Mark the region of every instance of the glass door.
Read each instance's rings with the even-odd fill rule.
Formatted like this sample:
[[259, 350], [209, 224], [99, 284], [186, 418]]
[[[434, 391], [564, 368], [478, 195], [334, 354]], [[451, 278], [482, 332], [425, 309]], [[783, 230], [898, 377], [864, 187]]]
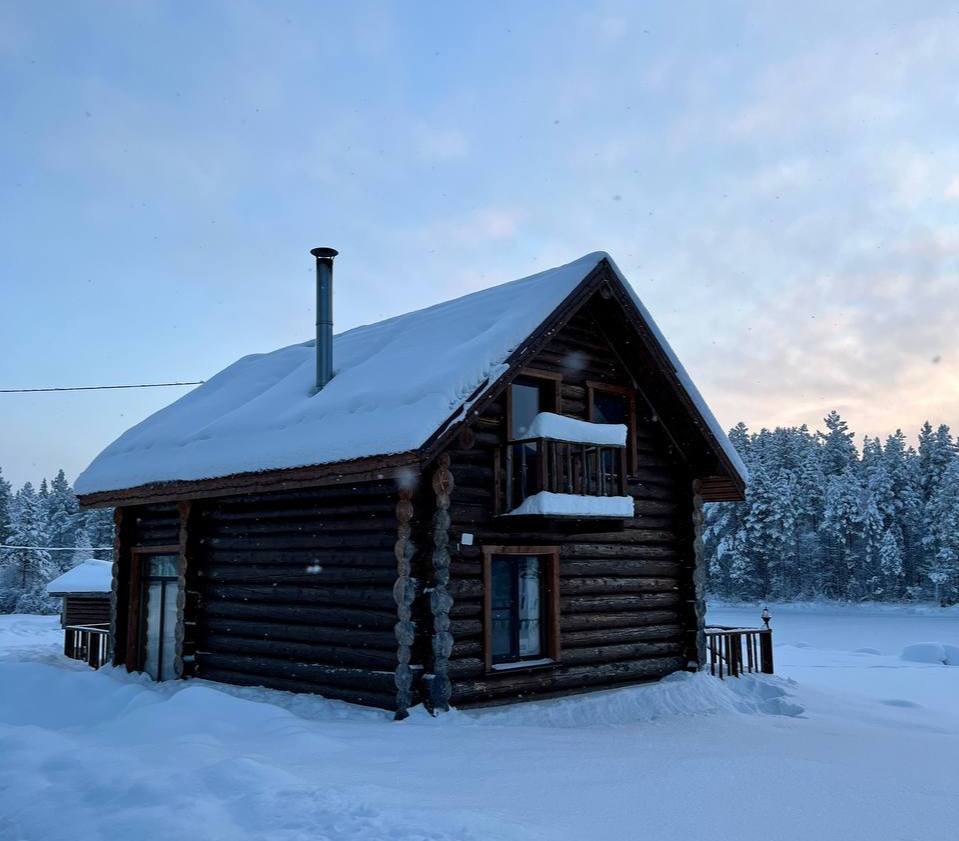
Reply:
[[174, 554], [156, 554], [142, 556], [141, 637], [143, 644], [143, 670], [155, 680], [166, 680], [175, 678], [175, 640], [177, 617], [178, 557]]

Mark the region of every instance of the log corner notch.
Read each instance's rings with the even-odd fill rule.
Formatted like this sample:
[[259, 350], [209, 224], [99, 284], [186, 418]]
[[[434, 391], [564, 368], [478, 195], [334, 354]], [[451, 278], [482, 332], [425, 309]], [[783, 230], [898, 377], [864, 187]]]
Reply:
[[415, 624], [412, 618], [412, 608], [415, 596], [416, 583], [411, 573], [415, 547], [411, 540], [413, 511], [412, 488], [401, 486], [398, 491], [398, 500], [396, 505], [397, 535], [394, 551], [397, 564], [397, 575], [393, 590], [397, 611], [397, 621], [394, 628], [397, 645], [397, 664], [395, 673], [396, 699], [395, 720], [401, 720], [407, 718], [412, 699], [412, 684], [411, 653], [415, 635]]
[[706, 579], [706, 565], [703, 534], [704, 530], [704, 502], [702, 482], [698, 479], [692, 481], [693, 564], [692, 577], [692, 609], [689, 613], [695, 622], [693, 648], [698, 669], [706, 666], [706, 637], [705, 633], [706, 613], [705, 591]]
[[451, 521], [449, 510], [454, 483], [450, 467], [450, 455], [444, 452], [437, 458], [437, 466], [432, 478], [432, 487], [435, 499], [435, 509], [432, 520], [432, 584], [430, 596], [430, 605], [432, 617], [432, 673], [429, 679], [428, 707], [431, 713], [448, 710], [452, 688], [448, 672], [449, 659], [453, 646], [450, 617], [453, 599], [448, 590], [450, 575], [449, 533]]

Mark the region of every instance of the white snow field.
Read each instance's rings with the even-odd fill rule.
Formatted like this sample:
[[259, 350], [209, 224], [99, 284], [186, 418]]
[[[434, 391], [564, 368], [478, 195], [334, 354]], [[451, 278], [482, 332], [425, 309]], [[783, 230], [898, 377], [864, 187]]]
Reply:
[[[959, 644], [959, 614], [772, 605], [778, 677], [720, 681], [707, 675], [679, 675], [660, 683], [573, 698], [430, 718], [420, 710], [400, 724], [384, 713], [308, 696], [190, 681], [157, 685], [111, 668], [95, 672], [62, 657], [55, 617], [0, 616], [0, 838], [4, 841], [149, 841], [153, 839], [408, 840], [539, 839], [687, 841], [948, 839], [959, 837], [959, 670], [934, 656]], [[755, 625], [760, 607], [711, 609], [711, 623]]]

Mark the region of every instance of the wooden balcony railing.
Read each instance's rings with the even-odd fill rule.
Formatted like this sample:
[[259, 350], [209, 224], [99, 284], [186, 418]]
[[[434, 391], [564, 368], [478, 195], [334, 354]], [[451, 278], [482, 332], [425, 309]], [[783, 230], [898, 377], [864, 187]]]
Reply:
[[772, 631], [769, 627], [761, 628], [737, 628], [722, 626], [710, 626], [705, 629], [710, 672], [722, 679], [726, 676], [737, 677], [744, 673], [774, 674], [772, 635]]
[[93, 668], [97, 669], [107, 662], [109, 646], [109, 624], [105, 623], [87, 625], [71, 625], [65, 627], [64, 655], [72, 659], [84, 661]]
[[531, 438], [509, 442], [502, 450], [506, 476], [504, 499], [504, 511], [509, 511], [517, 507], [528, 497], [541, 491], [590, 496], [618, 496], [626, 494], [626, 446], [599, 445], [584, 443], [575, 443], [545, 438]]

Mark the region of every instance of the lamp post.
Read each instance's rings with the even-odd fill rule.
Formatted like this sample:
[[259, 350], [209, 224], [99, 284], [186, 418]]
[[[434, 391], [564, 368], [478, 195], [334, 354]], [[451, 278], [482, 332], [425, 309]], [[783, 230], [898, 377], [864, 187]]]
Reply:
[[761, 616], [763, 622], [766, 629], [770, 629], [770, 624], [771, 614], [768, 609], [768, 607], [764, 607]]

